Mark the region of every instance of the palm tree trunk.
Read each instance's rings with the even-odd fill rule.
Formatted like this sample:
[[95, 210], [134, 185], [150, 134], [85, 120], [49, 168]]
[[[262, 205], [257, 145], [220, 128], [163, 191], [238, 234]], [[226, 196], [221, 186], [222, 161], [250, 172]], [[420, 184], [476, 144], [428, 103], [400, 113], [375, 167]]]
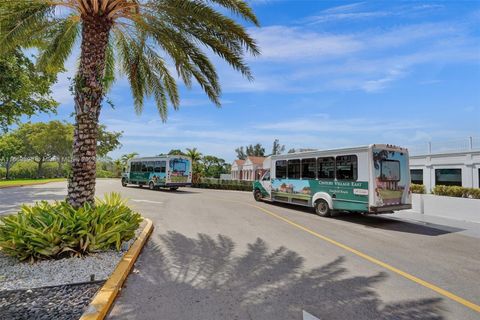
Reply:
[[74, 82], [76, 120], [74, 133], [72, 167], [72, 175], [69, 179], [67, 201], [73, 206], [77, 208], [88, 202], [93, 203], [95, 194], [96, 160], [96, 151], [98, 124], [102, 100], [104, 95], [103, 80], [105, 65], [105, 55], [112, 22], [105, 17], [99, 16], [82, 16], [82, 39], [80, 65]]

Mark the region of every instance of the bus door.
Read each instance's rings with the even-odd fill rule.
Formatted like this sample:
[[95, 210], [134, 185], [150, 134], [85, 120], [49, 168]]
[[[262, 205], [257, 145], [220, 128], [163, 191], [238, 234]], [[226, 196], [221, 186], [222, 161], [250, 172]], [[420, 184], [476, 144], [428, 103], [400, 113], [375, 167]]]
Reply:
[[271, 171], [267, 170], [260, 180], [260, 183], [264, 190], [261, 190], [267, 193], [268, 195], [263, 194], [263, 196], [269, 198], [267, 199], [271, 199], [271, 195], [272, 185], [270, 176], [270, 172]]

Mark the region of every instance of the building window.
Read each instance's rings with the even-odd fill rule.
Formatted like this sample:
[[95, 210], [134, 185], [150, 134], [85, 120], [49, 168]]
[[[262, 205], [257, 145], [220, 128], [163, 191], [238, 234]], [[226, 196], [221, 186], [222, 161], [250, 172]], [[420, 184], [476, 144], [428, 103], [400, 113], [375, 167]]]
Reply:
[[436, 185], [457, 186], [462, 186], [462, 174], [461, 169], [436, 169], [435, 172], [435, 183]]
[[275, 173], [275, 177], [278, 179], [283, 179], [287, 178], [287, 161], [285, 160], [277, 160], [275, 165], [276, 165]]
[[289, 180], [290, 179], [300, 179], [301, 173], [300, 168], [301, 170], [300, 160], [298, 159], [291, 159], [293, 160], [288, 160], [288, 169], [287, 171]]
[[302, 176], [301, 174], [302, 179], [315, 179], [316, 177], [316, 159], [314, 158], [311, 158], [307, 159], [303, 159], [301, 160]]
[[423, 169], [411, 169], [410, 171], [411, 179], [411, 183], [418, 184], [423, 184]]
[[358, 161], [356, 155], [347, 155], [343, 156], [337, 156], [335, 164], [336, 166], [336, 176], [337, 180], [357, 180], [358, 174]]
[[318, 161], [318, 179], [334, 179], [335, 175], [335, 161], [334, 157], [324, 157], [322, 158], [318, 158], [317, 163]]

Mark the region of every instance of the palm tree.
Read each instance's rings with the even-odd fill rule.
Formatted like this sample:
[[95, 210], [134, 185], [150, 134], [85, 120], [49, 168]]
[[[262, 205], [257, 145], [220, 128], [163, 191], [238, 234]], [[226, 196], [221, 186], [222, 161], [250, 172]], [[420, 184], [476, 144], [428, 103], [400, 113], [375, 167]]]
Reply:
[[252, 79], [251, 71], [243, 59], [246, 53], [257, 55], [259, 51], [255, 41], [249, 36], [244, 27], [224, 12], [230, 12], [258, 26], [258, 21], [252, 10], [244, 0], [0, 0], [0, 55], [20, 47], [35, 47], [39, 49], [38, 65], [48, 71], [60, 71], [75, 46], [76, 41], [81, 38], [79, 67], [72, 84], [75, 108], [75, 125], [72, 166], [72, 177], [69, 181], [67, 201], [75, 207], [94, 201], [96, 161], [96, 136], [102, 100], [114, 80], [116, 64], [129, 81], [137, 113], [141, 113], [145, 97], [152, 97], [155, 101], [162, 120], [167, 118], [168, 102], [176, 110], [180, 104], [176, 81], [169, 70], [174, 70], [188, 88], [196, 81], [215, 105], [220, 106], [220, 96], [221, 90], [216, 70], [207, 55], [201, 48], [206, 48], [224, 60], [248, 79]]
[[129, 160], [137, 156], [138, 154], [137, 152], [133, 152], [131, 153], [122, 155], [120, 159], [123, 167], [122, 168], [126, 166], [128, 161]]
[[201, 153], [195, 148], [189, 149], [191, 148], [186, 148], [186, 155], [190, 158], [191, 158], [193, 163], [197, 162], [198, 161], [202, 158], [202, 153]]

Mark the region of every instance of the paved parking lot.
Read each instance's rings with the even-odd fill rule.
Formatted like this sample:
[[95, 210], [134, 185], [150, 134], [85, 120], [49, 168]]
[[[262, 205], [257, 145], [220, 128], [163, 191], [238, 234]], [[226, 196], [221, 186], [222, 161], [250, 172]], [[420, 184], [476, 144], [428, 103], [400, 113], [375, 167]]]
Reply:
[[[478, 238], [468, 236], [459, 228], [426, 225], [385, 216], [362, 216], [342, 214], [334, 218], [320, 218], [304, 208], [255, 202], [249, 193], [185, 188], [177, 192], [148, 190], [135, 187], [122, 188], [118, 180], [98, 180], [97, 195], [116, 190], [129, 199], [132, 206], [154, 222], [155, 230], [137, 263], [135, 272], [130, 275], [110, 314], [109, 319], [259, 319], [313, 319], [307, 313], [319, 319], [479, 319], [480, 313], [473, 310], [480, 304], [480, 242]], [[23, 201], [33, 201], [41, 199], [61, 199], [65, 193], [65, 183], [53, 183], [40, 186], [0, 190], [0, 212], [13, 210]]]

